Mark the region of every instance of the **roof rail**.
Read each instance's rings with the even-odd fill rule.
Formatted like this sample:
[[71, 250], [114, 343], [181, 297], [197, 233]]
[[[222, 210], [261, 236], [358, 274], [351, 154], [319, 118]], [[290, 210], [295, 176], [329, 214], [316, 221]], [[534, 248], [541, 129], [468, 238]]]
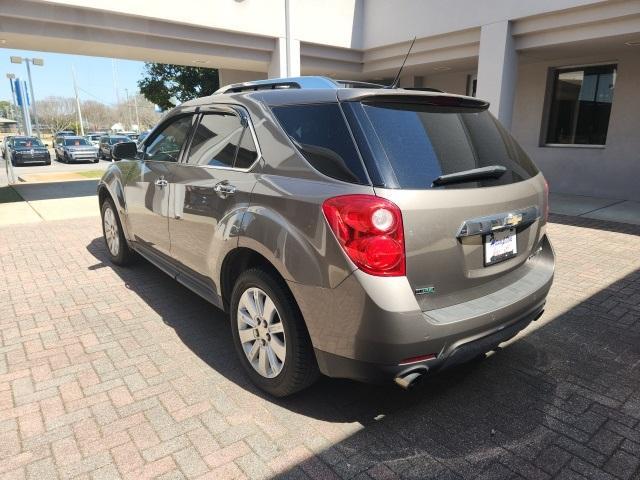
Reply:
[[350, 80], [335, 80], [336, 83], [342, 86], [349, 88], [384, 88], [387, 86], [380, 84], [362, 81]]
[[289, 89], [294, 88], [299, 89], [303, 88], [308, 89], [312, 88], [317, 89], [335, 89], [341, 87], [337, 82], [329, 78], [321, 76], [303, 76], [299, 77], [292, 77], [263, 80], [259, 80], [233, 84], [222, 87], [215, 92], [215, 94], [230, 93], [271, 89]]
[[[291, 77], [252, 81], [232, 84], [224, 86], [218, 89], [214, 94], [234, 93], [251, 91], [281, 89], [327, 89], [350, 88], [374, 88], [376, 89], [389, 88], [388, 86], [380, 84], [354, 80], [336, 80], [322, 76], [301, 76], [297, 77]], [[407, 90], [417, 90], [438, 92], [442, 91], [433, 88], [423, 87], [397, 87]]]
[[419, 91], [423, 91], [441, 93], [445, 93], [444, 91], [436, 88], [430, 87], [399, 87], [405, 90]]

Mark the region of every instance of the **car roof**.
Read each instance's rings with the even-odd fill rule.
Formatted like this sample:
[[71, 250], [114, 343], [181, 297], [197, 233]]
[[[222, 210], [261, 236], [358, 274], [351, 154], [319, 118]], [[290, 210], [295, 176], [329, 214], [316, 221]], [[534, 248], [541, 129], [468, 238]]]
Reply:
[[241, 102], [243, 98], [251, 98], [273, 106], [291, 104], [316, 103], [342, 101], [383, 100], [389, 102], [413, 102], [437, 105], [458, 106], [481, 108], [488, 108], [489, 103], [476, 98], [444, 92], [429, 88], [387, 88], [387, 86], [348, 80], [334, 80], [328, 77], [316, 76], [307, 76], [254, 81], [229, 85], [221, 88], [214, 94], [209, 96], [191, 100], [184, 103], [178, 107], [194, 107], [225, 103], [236, 103]]

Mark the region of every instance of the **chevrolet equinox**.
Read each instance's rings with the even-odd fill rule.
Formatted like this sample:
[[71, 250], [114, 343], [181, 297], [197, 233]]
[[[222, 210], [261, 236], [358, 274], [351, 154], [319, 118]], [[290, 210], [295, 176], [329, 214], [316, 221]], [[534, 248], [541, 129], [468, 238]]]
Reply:
[[554, 255], [546, 233], [549, 193], [543, 176], [510, 134], [488, 111], [487, 101], [424, 89], [387, 88], [356, 82], [343, 83], [322, 77], [298, 77], [225, 86], [211, 96], [186, 102], [169, 112], [142, 143], [120, 143], [113, 148], [114, 160], [98, 185], [104, 239], [113, 264], [126, 265], [138, 254], [229, 314], [234, 345], [243, 368], [254, 383], [271, 394], [282, 397], [303, 389], [322, 374], [371, 382], [394, 382], [406, 389], [427, 374], [472, 359], [496, 348], [541, 315], [554, 273]]

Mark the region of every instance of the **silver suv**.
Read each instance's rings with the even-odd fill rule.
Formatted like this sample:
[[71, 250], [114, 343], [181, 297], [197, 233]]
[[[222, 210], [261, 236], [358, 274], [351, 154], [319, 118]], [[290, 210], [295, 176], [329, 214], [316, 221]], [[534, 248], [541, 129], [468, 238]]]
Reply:
[[285, 396], [310, 385], [320, 374], [410, 387], [427, 374], [463, 362], [496, 348], [541, 315], [554, 273], [554, 257], [546, 232], [548, 196], [546, 180], [508, 132], [489, 114], [486, 101], [438, 92], [383, 88], [351, 82], [347, 85], [322, 77], [303, 77], [230, 85], [211, 96], [184, 103], [170, 112], [142, 143], [120, 143], [113, 148], [113, 158], [123, 160], [110, 166], [98, 186], [106, 246], [114, 264], [127, 265], [137, 253], [229, 314], [235, 347], [245, 371], [259, 387], [274, 395]]

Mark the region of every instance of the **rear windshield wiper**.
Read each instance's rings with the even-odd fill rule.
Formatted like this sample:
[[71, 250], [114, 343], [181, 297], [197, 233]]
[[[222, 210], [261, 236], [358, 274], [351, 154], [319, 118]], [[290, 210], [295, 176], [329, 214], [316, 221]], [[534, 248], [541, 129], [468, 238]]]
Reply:
[[467, 182], [485, 179], [496, 179], [502, 176], [507, 171], [506, 167], [499, 165], [492, 165], [494, 166], [489, 166], [472, 169], [449, 174], [442, 175], [433, 180], [432, 186], [440, 186], [450, 184]]

